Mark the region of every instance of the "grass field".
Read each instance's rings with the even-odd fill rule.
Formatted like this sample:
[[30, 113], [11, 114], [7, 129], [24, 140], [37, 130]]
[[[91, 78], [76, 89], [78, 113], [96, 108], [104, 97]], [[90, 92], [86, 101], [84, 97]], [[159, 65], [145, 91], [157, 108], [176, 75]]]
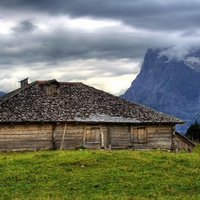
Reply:
[[89, 199], [107, 199], [111, 200], [132, 199], [178, 199], [182, 200], [187, 199], [200, 199], [200, 144], [194, 149], [192, 153], [181, 152], [175, 153], [156, 150], [148, 151], [142, 151], [120, 150], [116, 151], [102, 150], [80, 150], [46, 151], [24, 152], [6, 152], [0, 153], [0, 199], [76, 199], [80, 200]]

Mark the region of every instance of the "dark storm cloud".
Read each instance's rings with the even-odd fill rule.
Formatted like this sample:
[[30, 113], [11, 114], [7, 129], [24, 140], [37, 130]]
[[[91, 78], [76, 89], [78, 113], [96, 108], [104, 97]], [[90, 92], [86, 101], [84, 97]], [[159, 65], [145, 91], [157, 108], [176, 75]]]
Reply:
[[166, 1], [162, 0], [122, 0], [81, 0], [57, 0], [59, 1], [51, 0], [47, 0], [43, 1], [39, 0], [4, 0], [0, 4], [8, 9], [12, 8], [16, 10], [26, 11], [29, 10], [43, 12], [56, 15], [61, 14], [66, 14], [72, 17], [86, 17], [108, 19], [112, 19], [121, 21], [131, 26], [148, 29], [161, 30], [159, 31], [166, 30], [170, 31], [179, 30], [181, 31], [186, 29], [193, 28], [200, 25], [200, 11], [200, 1], [196, 0], [187, 1], [181, 0], [170, 0]]
[[[180, 57], [187, 53], [187, 49], [193, 46], [198, 47], [200, 43], [199, 35], [200, 31], [200, 0], [194, 0], [119, 0], [12, 0], [0, 0], [0, 67], [1, 71], [0, 76], [0, 89], [5, 87], [10, 83], [10, 88], [13, 87], [10, 80], [17, 81], [25, 77], [31, 76], [35, 79], [40, 79], [63, 78], [63, 81], [68, 80], [82, 80], [91, 81], [97, 85], [105, 85], [110, 83], [110, 77], [112, 80], [129, 79], [132, 81], [132, 75], [136, 75], [139, 71], [140, 66], [145, 53], [148, 48], [165, 47], [173, 47], [167, 53], [171, 56]], [[119, 90], [125, 88], [119, 85]], [[113, 88], [117, 88], [114, 84]]]
[[[37, 19], [42, 19], [44, 15], [57, 17], [60, 16], [69, 16], [72, 18], [88, 17], [93, 19], [116, 20], [122, 22], [122, 26], [118, 28], [123, 29], [123, 25], [127, 25], [132, 28], [141, 31], [134, 33], [121, 30], [109, 28], [105, 28], [91, 33], [78, 30], [71, 30], [67, 28], [55, 27], [51, 31], [45, 34], [38, 30], [37, 26], [32, 19], [24, 19], [12, 28], [15, 33], [9, 41], [13, 44], [12, 48], [7, 47], [1, 51], [1, 63], [9, 62], [5, 58], [13, 59], [19, 57], [18, 62], [46, 62], [53, 63], [64, 60], [77, 59], [75, 58], [84, 59], [96, 58], [113, 59], [127, 58], [134, 59], [142, 59], [147, 48], [152, 47], [164, 47], [183, 43], [187, 40], [192, 37], [196, 38], [199, 33], [200, 21], [200, 1], [193, 0], [189, 1], [177, 0], [178, 1], [150, 0], [123, 0], [125, 1], [117, 0], [60, 0], [56, 1], [52, 0], [4, 0], [0, 2], [1, 8], [4, 8], [3, 13], [10, 11], [15, 12], [15, 15], [23, 15], [23, 13], [31, 13]], [[13, 50], [18, 44], [20, 47], [17, 51]], [[24, 36], [19, 35], [24, 33]]]
[[15, 33], [11, 36], [8, 37], [6, 36], [0, 40], [0, 44], [2, 48], [0, 50], [0, 64], [3, 65], [7, 62], [8, 63], [22, 64], [29, 63], [34, 63], [41, 62], [50, 64], [54, 65], [61, 62], [79, 59], [103, 59], [111, 61], [117, 59], [122, 59], [126, 58], [138, 61], [143, 57], [147, 47], [155, 47], [164, 41], [156, 35], [154, 37], [158, 42], [151, 41], [145, 36], [137, 36], [137, 34], [129, 33], [125, 34], [119, 30], [102, 29], [97, 32], [85, 32], [60, 28], [56, 28], [48, 33], [38, 32], [31, 32], [25, 33], [25, 32], [21, 35]]
[[[80, 31], [68, 29], [64, 29], [59, 27], [55, 27], [50, 31], [48, 33], [40, 31], [31, 32], [37, 26], [32, 23], [26, 20], [26, 21], [21, 22], [12, 29], [16, 31], [12, 35], [6, 36], [5, 35], [1, 37], [0, 44], [2, 48], [0, 50], [0, 64], [11, 63], [19, 64], [28, 63], [40, 62], [53, 63], [72, 60], [77, 59], [107, 59], [109, 60], [126, 58], [133, 59], [137, 59], [143, 54], [145, 49], [148, 42], [145, 38], [140, 36], [136, 39], [134, 34], [130, 33], [126, 33], [124, 37], [123, 32], [115, 28], [115, 30], [108, 28], [104, 28], [96, 32], [90, 32]], [[19, 32], [24, 34], [15, 34]]]
[[33, 31], [38, 27], [31, 22], [32, 21], [25, 20], [23, 21], [22, 21], [16, 26], [12, 28], [13, 31], [18, 32], [23, 32], [21, 33], [28, 32], [32, 32]]

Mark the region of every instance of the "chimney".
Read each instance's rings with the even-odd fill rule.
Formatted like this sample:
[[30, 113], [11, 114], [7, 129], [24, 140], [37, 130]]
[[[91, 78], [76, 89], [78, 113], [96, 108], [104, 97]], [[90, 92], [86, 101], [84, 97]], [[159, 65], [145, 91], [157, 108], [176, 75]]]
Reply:
[[21, 85], [21, 89], [22, 88], [28, 85], [28, 78], [26, 78], [24, 79], [20, 81], [19, 81]]

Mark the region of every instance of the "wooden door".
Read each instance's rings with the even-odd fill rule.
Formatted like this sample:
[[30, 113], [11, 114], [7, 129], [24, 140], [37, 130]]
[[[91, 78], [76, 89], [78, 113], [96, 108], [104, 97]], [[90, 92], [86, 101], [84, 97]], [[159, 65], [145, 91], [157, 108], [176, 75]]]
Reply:
[[146, 127], [141, 126], [141, 127], [139, 126], [137, 127], [133, 127], [133, 132], [132, 130], [133, 134], [133, 142], [136, 144], [147, 143], [147, 132], [145, 128]]
[[86, 146], [90, 146], [95, 148], [96, 146], [96, 148], [101, 147], [101, 130], [100, 126], [87, 126], [86, 131], [86, 135], [85, 142]]

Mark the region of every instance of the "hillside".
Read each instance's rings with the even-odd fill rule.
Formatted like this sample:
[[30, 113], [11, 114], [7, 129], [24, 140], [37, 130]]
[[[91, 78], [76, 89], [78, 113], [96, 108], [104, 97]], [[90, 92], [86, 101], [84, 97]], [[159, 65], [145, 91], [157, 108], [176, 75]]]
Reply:
[[121, 199], [125, 200], [134, 199], [200, 199], [199, 189], [200, 185], [200, 147], [199, 145], [190, 153], [181, 152], [175, 153], [156, 150], [150, 151], [133, 151], [129, 150], [111, 151], [95, 151], [91, 150], [63, 151], [46, 151], [24, 152], [2, 152], [0, 155], [0, 168], [1, 172], [0, 181], [0, 199], [36, 199], [75, 199], [79, 200], [94, 199], [111, 199], [109, 200]]
[[4, 95], [5, 93], [0, 91], [0, 97]]
[[132, 83], [130, 87], [122, 96], [122, 97], [135, 102], [148, 106], [157, 110], [174, 116], [182, 119], [187, 122], [185, 125], [177, 126], [177, 131], [184, 133], [189, 125], [196, 119], [199, 119], [200, 99], [200, 64], [199, 60], [200, 56], [199, 51], [190, 52], [187, 55], [180, 59], [175, 58], [171, 57], [171, 59], [166, 53], [162, 53], [166, 51], [159, 49], [153, 50], [149, 49], [145, 55], [142, 67], [140, 73]]

